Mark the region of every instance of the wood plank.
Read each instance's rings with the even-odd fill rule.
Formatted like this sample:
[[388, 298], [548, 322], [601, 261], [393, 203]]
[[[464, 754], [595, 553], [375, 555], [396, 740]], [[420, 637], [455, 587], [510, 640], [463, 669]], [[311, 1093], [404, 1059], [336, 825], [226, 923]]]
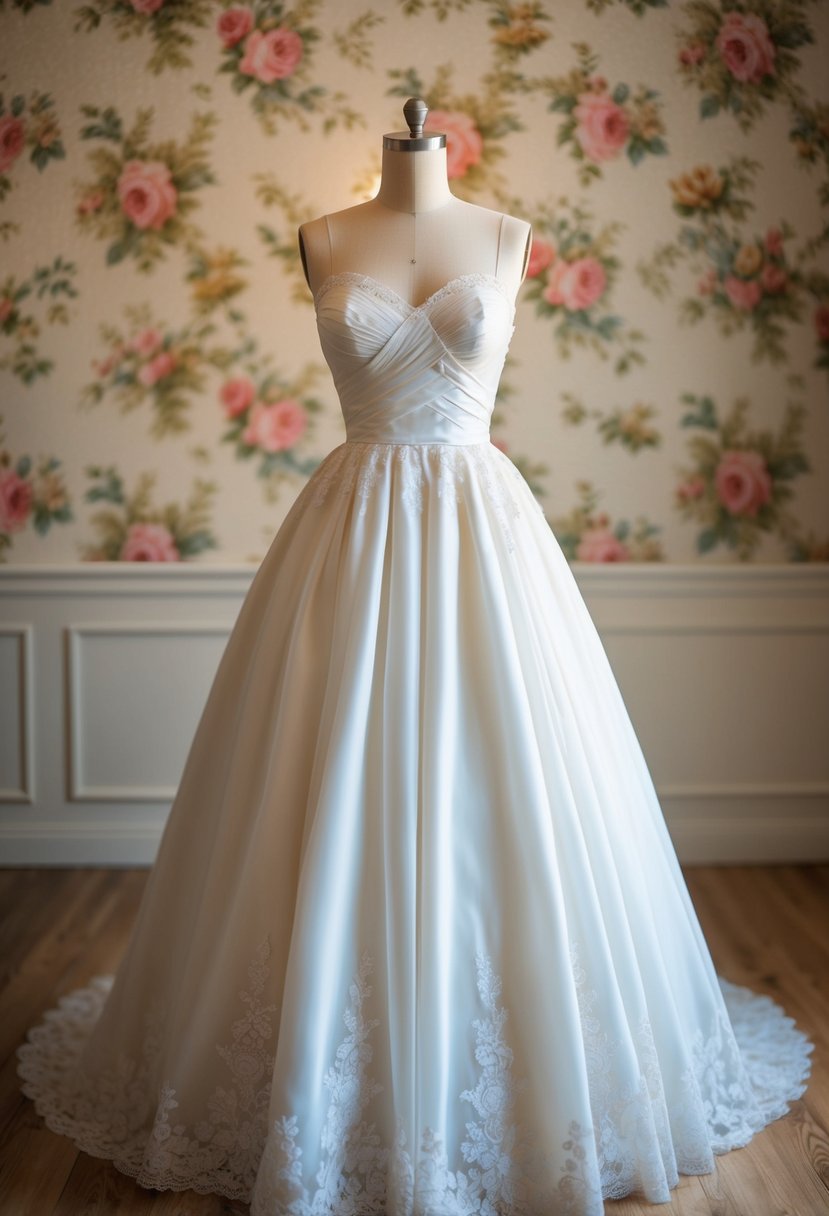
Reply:
[[249, 1205], [215, 1195], [202, 1195], [191, 1190], [175, 1191], [141, 1187], [130, 1177], [114, 1168], [109, 1162], [81, 1153], [78, 1157], [57, 1204], [49, 1216], [76, 1216], [81, 1212], [86, 1216], [112, 1216], [116, 1213], [131, 1216], [233, 1216], [247, 1216]]

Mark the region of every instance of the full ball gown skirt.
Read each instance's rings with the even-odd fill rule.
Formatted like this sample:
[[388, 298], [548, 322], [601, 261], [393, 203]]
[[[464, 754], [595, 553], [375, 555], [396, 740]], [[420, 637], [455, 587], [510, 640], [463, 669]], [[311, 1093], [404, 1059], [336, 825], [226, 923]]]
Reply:
[[681, 1173], [712, 1173], [715, 1155], [745, 1144], [805, 1090], [812, 1045], [775, 1002], [716, 976], [632, 724], [570, 567], [524, 478], [489, 438], [489, 419], [513, 326], [514, 306], [494, 275], [461, 275], [416, 308], [365, 274], [330, 275], [315, 298], [320, 339], [343, 405], [347, 440], [331, 450], [296, 498], [251, 583], [204, 706], [126, 952], [117, 971], [65, 996], [18, 1049], [22, 1086], [50, 1127], [148, 1186], [213, 1192], [249, 1200], [253, 1216], [455, 1216], [599, 1216], [604, 1199], [634, 1192], [664, 1203]]

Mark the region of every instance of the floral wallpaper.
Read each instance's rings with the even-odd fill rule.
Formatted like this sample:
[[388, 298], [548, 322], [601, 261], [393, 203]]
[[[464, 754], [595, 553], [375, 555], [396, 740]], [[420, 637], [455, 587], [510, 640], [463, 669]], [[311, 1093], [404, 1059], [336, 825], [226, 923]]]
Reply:
[[0, 561], [25, 563], [80, 561], [259, 561], [303, 484], [346, 432], [321, 351], [296, 246], [299, 222], [371, 198], [377, 186], [383, 132], [401, 129], [403, 99], [421, 94], [432, 107], [427, 126], [447, 132], [450, 186], [458, 196], [530, 219], [535, 237], [491, 434], [524, 474], [570, 561], [828, 561], [829, 546], [829, 5], [815, 0], [373, 0], [0, 0]]

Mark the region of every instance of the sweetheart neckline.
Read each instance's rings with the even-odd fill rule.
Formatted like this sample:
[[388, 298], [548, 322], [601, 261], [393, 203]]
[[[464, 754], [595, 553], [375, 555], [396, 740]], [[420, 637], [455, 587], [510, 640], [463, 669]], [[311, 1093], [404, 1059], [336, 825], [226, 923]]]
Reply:
[[515, 312], [515, 305], [502, 281], [494, 275], [486, 272], [470, 272], [456, 276], [437, 289], [418, 305], [413, 305], [394, 289], [387, 284], [366, 273], [354, 271], [344, 271], [330, 274], [323, 280], [313, 298], [315, 310], [321, 298], [330, 288], [341, 282], [355, 282], [362, 285], [369, 284], [376, 294], [401, 305], [411, 314], [425, 312], [436, 301], [463, 284], [477, 282], [486, 282], [496, 287], [510, 306], [513, 316]]

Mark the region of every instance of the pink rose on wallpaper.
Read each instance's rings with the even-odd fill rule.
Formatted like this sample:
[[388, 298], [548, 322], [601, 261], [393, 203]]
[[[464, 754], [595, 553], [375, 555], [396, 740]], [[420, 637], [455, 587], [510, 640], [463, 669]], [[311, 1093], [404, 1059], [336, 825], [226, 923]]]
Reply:
[[287, 398], [272, 404], [257, 402], [252, 409], [248, 424], [241, 437], [246, 444], [259, 447], [268, 452], [278, 451], [289, 447], [296, 442], [304, 431], [307, 423], [306, 415], [301, 405], [293, 399]]
[[137, 373], [138, 380], [144, 385], [148, 387], [155, 385], [158, 381], [171, 373], [176, 365], [176, 358], [170, 351], [163, 351], [143, 365]]
[[767, 251], [772, 257], [783, 257], [783, 239], [781, 231], [773, 227], [768, 229], [765, 239], [765, 246]]
[[123, 211], [138, 228], [160, 229], [176, 211], [177, 191], [172, 181], [170, 169], [165, 163], [158, 161], [144, 162], [137, 159], [126, 162], [117, 183], [117, 190]]
[[153, 328], [146, 328], [138, 333], [127, 345], [126, 349], [134, 351], [146, 357], [154, 353], [161, 344], [163, 339], [160, 330]]
[[764, 20], [757, 14], [732, 11], [725, 16], [717, 35], [715, 45], [727, 68], [735, 79], [743, 83], [759, 83], [767, 74], [773, 74], [776, 51]]
[[244, 54], [239, 64], [239, 70], [267, 84], [279, 79], [291, 76], [303, 55], [303, 44], [301, 38], [295, 31], [282, 27], [265, 31], [255, 30], [249, 34], [245, 43]]
[[508, 454], [508, 442], [502, 438], [491, 437], [490, 442], [503, 453]]
[[118, 357], [114, 354], [101, 361], [92, 360], [92, 365], [100, 378], [107, 378], [118, 362]]
[[542, 292], [543, 299], [551, 305], [562, 305], [564, 301], [561, 289], [561, 282], [568, 269], [568, 263], [560, 259], [554, 262], [548, 275], [546, 285]]
[[480, 162], [483, 150], [483, 138], [469, 116], [460, 111], [435, 110], [429, 111], [424, 131], [444, 132], [447, 137], [447, 175], [450, 179], [464, 176], [469, 169]]
[[255, 398], [255, 387], [251, 379], [246, 376], [241, 376], [230, 379], [223, 384], [220, 390], [220, 399], [226, 414], [229, 418], [233, 418], [244, 412]]
[[718, 497], [723, 506], [732, 514], [754, 516], [762, 505], [771, 499], [772, 481], [762, 455], [756, 451], [728, 450], [723, 452], [715, 473], [715, 484]]
[[164, 0], [129, 0], [135, 12], [142, 14], [152, 14], [162, 7]]
[[704, 44], [700, 41], [694, 41], [687, 44], [680, 49], [678, 56], [680, 63], [687, 66], [693, 66], [699, 63], [705, 57], [706, 49]]
[[104, 197], [103, 192], [95, 190], [91, 192], [83, 197], [77, 204], [77, 210], [80, 215], [88, 214], [100, 209], [104, 201]]
[[679, 485], [676, 492], [681, 501], [689, 501], [701, 497], [705, 489], [705, 483], [702, 477], [695, 475]]
[[216, 23], [216, 30], [225, 48], [231, 48], [249, 33], [253, 27], [253, 14], [250, 8], [243, 6], [234, 6], [222, 12], [219, 16]]
[[717, 284], [717, 278], [716, 271], [710, 267], [698, 281], [697, 288], [698, 294], [703, 296], [712, 294]]
[[815, 309], [814, 316], [814, 322], [817, 334], [820, 341], [829, 341], [829, 305], [825, 304], [821, 304]]
[[554, 247], [549, 243], [535, 236], [532, 240], [527, 270], [527, 277], [532, 278], [537, 276], [551, 265], [556, 255]]
[[762, 290], [759, 280], [753, 279], [748, 281], [740, 279], [730, 274], [724, 279], [723, 286], [730, 301], [734, 307], [745, 311], [751, 311], [757, 306], [762, 296]]
[[581, 94], [573, 112], [578, 124], [575, 132], [575, 136], [587, 157], [596, 162], [613, 158], [619, 153], [627, 141], [630, 129], [629, 120], [625, 111], [606, 94], [590, 93]]
[[12, 312], [14, 307], [13, 299], [9, 296], [5, 296], [0, 299], [0, 325], [3, 325]]
[[10, 533], [24, 527], [32, 507], [33, 489], [31, 483], [22, 478], [13, 470], [7, 469], [0, 472], [0, 532]]
[[23, 149], [25, 142], [25, 127], [23, 121], [11, 115], [0, 117], [0, 173], [5, 173], [11, 166]]
[[548, 285], [542, 295], [549, 303], [562, 304], [568, 311], [578, 311], [588, 308], [600, 298], [606, 288], [606, 276], [603, 266], [596, 258], [588, 256], [576, 259], [569, 263], [561, 261], [554, 263], [548, 279]]
[[766, 263], [761, 271], [760, 280], [762, 288], [767, 294], [778, 294], [785, 290], [788, 283], [788, 276], [785, 270], [781, 267], [772, 263]]
[[129, 526], [126, 537], [119, 554], [119, 560], [135, 562], [169, 562], [182, 560], [171, 533], [164, 525], [144, 522], [137, 522]]
[[626, 560], [629, 556], [629, 549], [606, 527], [594, 527], [586, 530], [583, 534], [576, 549], [576, 558], [583, 561], [598, 562], [609, 562]]

